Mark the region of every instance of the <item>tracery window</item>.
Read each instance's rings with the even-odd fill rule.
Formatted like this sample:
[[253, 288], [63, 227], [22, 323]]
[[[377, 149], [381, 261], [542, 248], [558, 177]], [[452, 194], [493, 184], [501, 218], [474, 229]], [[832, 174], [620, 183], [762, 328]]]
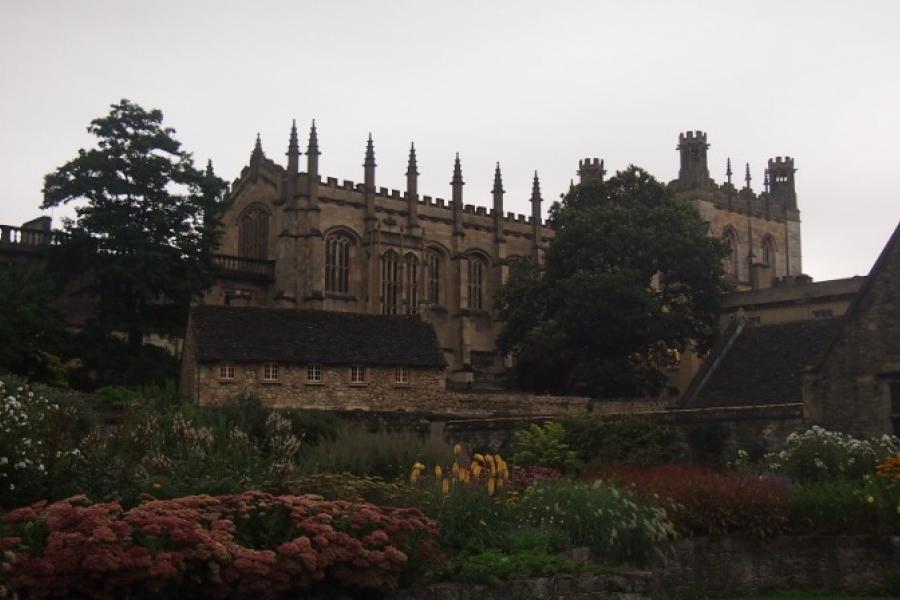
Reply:
[[468, 259], [468, 305], [470, 309], [481, 310], [484, 308], [484, 287], [485, 265], [483, 259], [473, 256]]
[[404, 266], [405, 270], [404, 276], [405, 290], [405, 314], [413, 315], [417, 313], [418, 293], [418, 259], [414, 254], [410, 253], [405, 256]]
[[389, 250], [382, 256], [381, 263], [381, 280], [382, 310], [383, 314], [393, 315], [398, 313], [400, 307], [402, 283], [402, 277], [400, 260], [398, 255], [394, 250]]
[[724, 261], [724, 267], [725, 273], [732, 276], [737, 279], [739, 275], [738, 248], [737, 243], [737, 237], [733, 229], [727, 229], [723, 235], [722, 239], [727, 252]]
[[766, 236], [763, 241], [762, 248], [762, 260], [763, 264], [773, 267], [775, 266], [775, 249], [774, 242], [770, 236]]
[[433, 250], [429, 250], [426, 255], [427, 279], [427, 301], [432, 304], [440, 304], [441, 283], [442, 269], [442, 257], [440, 253]]
[[350, 254], [352, 242], [348, 236], [342, 233], [332, 233], [326, 237], [325, 244], [325, 288], [327, 292], [350, 294]]
[[258, 259], [268, 259], [268, 244], [269, 216], [267, 211], [261, 207], [255, 206], [244, 211], [239, 220], [238, 255], [245, 258]]

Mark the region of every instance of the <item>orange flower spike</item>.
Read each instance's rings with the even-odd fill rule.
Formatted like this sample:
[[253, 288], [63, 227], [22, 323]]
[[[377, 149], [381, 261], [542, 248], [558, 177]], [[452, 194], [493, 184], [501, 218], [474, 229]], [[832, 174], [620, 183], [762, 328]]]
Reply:
[[444, 479], [442, 482], [442, 492], [445, 494], [449, 494], [450, 488], [450, 479]]

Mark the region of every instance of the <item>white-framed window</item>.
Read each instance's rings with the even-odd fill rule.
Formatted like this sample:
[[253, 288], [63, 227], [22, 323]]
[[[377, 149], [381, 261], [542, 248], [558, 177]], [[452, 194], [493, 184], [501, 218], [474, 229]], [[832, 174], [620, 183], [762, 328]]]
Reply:
[[219, 380], [233, 380], [235, 373], [234, 365], [229, 363], [224, 363], [220, 365], [219, 376]]
[[279, 367], [277, 363], [266, 363], [263, 367], [263, 381], [268, 382], [273, 382], [278, 381], [279, 375]]
[[395, 383], [400, 384], [409, 384], [409, 368], [400, 366], [402, 367], [396, 367], [395, 372]]
[[366, 370], [364, 366], [358, 365], [353, 365], [350, 370], [350, 380], [351, 384], [362, 384], [366, 382]]
[[813, 310], [812, 312], [813, 318], [818, 320], [825, 319], [829, 319], [833, 317], [833, 309], [823, 309], [821, 310]]
[[309, 365], [307, 368], [307, 382], [312, 383], [320, 383], [322, 380], [322, 373], [320, 365]]

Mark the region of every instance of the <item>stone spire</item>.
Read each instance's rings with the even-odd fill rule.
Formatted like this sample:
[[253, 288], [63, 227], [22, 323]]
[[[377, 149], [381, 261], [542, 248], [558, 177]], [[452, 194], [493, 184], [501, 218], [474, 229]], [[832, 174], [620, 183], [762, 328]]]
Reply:
[[307, 153], [307, 192], [310, 206], [314, 208], [318, 207], [319, 157], [321, 153], [318, 146], [317, 132], [314, 118], [311, 125], [308, 142]]
[[751, 176], [750, 172], [749, 161], [745, 166], [745, 189], [750, 190], [751, 190]]
[[299, 158], [300, 154], [297, 133], [296, 120], [294, 119], [291, 126], [288, 149], [286, 155], [288, 158], [288, 174], [296, 176], [299, 170]]
[[539, 178], [537, 171], [535, 171], [533, 181], [531, 198], [530, 199], [532, 210], [532, 250], [535, 264], [539, 264], [540, 258], [542, 220], [541, 215], [541, 205], [542, 201]]
[[495, 170], [492, 192], [493, 198], [494, 223], [495, 229], [495, 240], [499, 241], [504, 238], [503, 223], [504, 208], [503, 203], [504, 195], [505, 191], [502, 184], [502, 177], [499, 162], [497, 162]]
[[727, 158], [726, 169], [726, 174], [727, 184], [731, 185], [732, 183], [732, 177], [733, 173], [730, 158], [731, 157]]
[[364, 168], [364, 192], [366, 208], [366, 221], [375, 221], [375, 167], [376, 167], [373, 141], [371, 131], [368, 137], [366, 149], [365, 159], [363, 164]]
[[764, 190], [767, 194], [769, 191], [769, 170], [765, 168], [764, 173]]
[[411, 228], [418, 226], [418, 203], [417, 180], [419, 173], [417, 169], [417, 162], [414, 143], [411, 143], [408, 162], [408, 166], [406, 174], [407, 180], [408, 225]]
[[462, 223], [463, 201], [463, 190], [464, 182], [462, 178], [460, 158], [457, 152], [454, 164], [453, 177], [451, 182], [452, 192], [451, 199], [453, 203], [453, 230], [455, 235], [462, 235], [463, 231]]
[[212, 160], [208, 158], [208, 162], [207, 162], [205, 174], [207, 178], [211, 178], [215, 176]]
[[258, 160], [265, 157], [262, 147], [261, 141], [261, 137], [258, 132], [256, 138], [254, 148], [251, 154], [251, 161]]

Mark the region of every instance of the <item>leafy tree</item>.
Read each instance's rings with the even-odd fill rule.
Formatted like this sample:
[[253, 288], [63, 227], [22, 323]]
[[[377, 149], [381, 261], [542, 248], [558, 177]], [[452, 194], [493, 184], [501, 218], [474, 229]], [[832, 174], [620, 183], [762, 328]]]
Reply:
[[173, 136], [175, 130], [162, 126], [163, 114], [158, 110], [147, 110], [125, 99], [112, 106], [109, 115], [93, 120], [87, 130], [98, 138], [97, 148], [79, 151], [77, 156], [45, 177], [43, 209], [76, 201], [76, 218], [65, 222], [68, 238], [51, 261], [60, 272], [79, 279], [80, 291], [89, 293], [98, 300], [96, 323], [103, 332], [126, 332], [132, 345], [139, 345], [145, 333], [181, 334], [190, 301], [212, 283], [211, 251], [216, 246], [220, 228], [219, 220], [228, 186], [212, 173], [211, 164], [205, 173], [195, 168], [191, 156]]
[[720, 241], [707, 235], [708, 227], [693, 207], [674, 198], [666, 187], [642, 169], [632, 166], [604, 182], [587, 182], [574, 187], [562, 201], [550, 209], [556, 235], [548, 250], [543, 273], [532, 262], [522, 261], [513, 267], [509, 279], [496, 298], [505, 326], [498, 342], [500, 348], [517, 356], [517, 382], [536, 391], [589, 394], [600, 397], [659, 394], [667, 381], [661, 369], [667, 362], [669, 349], [683, 351], [691, 342], [702, 351], [713, 343], [717, 330], [724, 250]]
[[60, 362], [56, 355], [65, 336], [63, 321], [53, 304], [58, 295], [57, 285], [41, 268], [11, 266], [0, 270], [0, 316], [0, 371], [5, 370], [13, 373], [42, 381], [55, 379], [54, 369]]

